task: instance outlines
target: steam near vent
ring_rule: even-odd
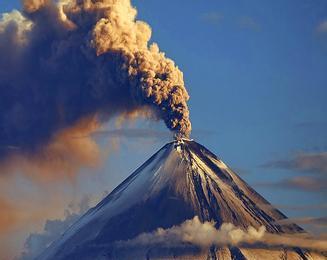
[[[83,133],[96,129],[113,116],[121,115],[125,116],[142,114],[155,119],[162,119],[170,130],[181,136],[189,136],[191,128],[187,103],[189,97],[184,85],[183,75],[176,65],[162,53],[156,43],[149,44],[151,29],[147,23],[136,20],[137,11],[128,0],[24,0],[22,12],[14,11],[3,15],[0,24],[0,161],[16,154],[37,154],[52,144],[57,137],[67,136],[67,131],[73,130],[75,136],[81,127]]]

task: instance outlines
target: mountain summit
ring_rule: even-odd
[[[166,229],[180,225],[184,222],[197,216],[201,222],[214,221],[217,229],[224,223],[230,223],[244,230],[250,227],[259,228],[263,225],[269,233],[280,234],[289,234],[305,232],[295,224],[280,225],[279,221],[287,218],[282,213],[273,207],[218,158],[206,148],[192,140],[180,139],[166,144],[99,203],[85,214],[42,254],[39,259],[184,259],[312,259],[309,252],[298,248],[286,249],[274,251],[277,258],[267,258],[272,255],[267,249],[254,252],[233,247],[218,248],[212,247],[205,252],[189,245],[183,247],[169,248],[160,246],[143,249],[134,248],[129,250],[117,249],[117,241],[128,241],[142,234],[153,232],[159,228]]]

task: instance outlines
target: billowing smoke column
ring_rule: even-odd
[[[99,123],[115,115],[133,113],[146,109],[150,111],[153,118],[163,119],[169,129],[182,136],[189,136],[191,129],[187,101],[189,97],[184,85],[182,72],[175,66],[173,61],[165,57],[156,44],[149,44],[151,29],[146,23],[136,20],[136,10],[131,5],[130,0],[63,0],[55,3],[50,0],[24,0],[22,13],[16,11],[4,15],[0,25],[0,158],[5,158],[10,153],[15,153],[15,149],[29,153],[37,152],[43,146],[49,144],[56,133],[73,126],[84,119],[97,117]]]

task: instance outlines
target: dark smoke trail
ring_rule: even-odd
[[[187,101],[189,97],[184,85],[182,72],[175,66],[173,61],[165,57],[156,44],[149,45],[151,30],[146,23],[136,20],[136,10],[131,5],[130,0],[62,0],[57,3],[50,0],[24,0],[22,13],[17,11],[4,15],[0,22],[0,161],[15,153],[36,154],[50,144],[57,135],[76,126],[83,120],[83,127],[90,117],[92,126],[95,117],[98,125],[103,121],[115,115],[143,112],[145,108],[151,112],[152,117],[163,119],[169,129],[182,136],[189,136],[191,129]],[[19,149],[2,149],[1,147],[18,147]]]

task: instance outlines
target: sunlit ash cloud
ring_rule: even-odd
[[[163,120],[172,133],[188,136],[191,131],[188,104],[189,95],[184,85],[183,74],[171,59],[167,58],[156,43],[150,43],[151,29],[148,24],[136,19],[137,11],[128,0],[23,0],[21,11],[14,11],[0,15],[0,173],[3,179],[15,178],[17,172],[25,174],[30,180],[45,181],[52,186],[56,180],[75,178],[81,167],[92,167],[97,166],[102,155],[92,133],[103,130],[103,124],[114,118],[133,119],[141,116],[153,120]],[[0,201],[1,207],[0,222],[1,239],[9,241],[7,233],[18,224],[30,225],[25,216],[11,201]],[[45,217],[45,205],[39,205],[43,208],[38,214],[38,220]],[[6,248],[1,247],[0,258],[4,257]],[[51,205],[53,209],[59,206]]]
[[[187,103],[189,96],[184,86],[183,75],[173,61],[165,57],[156,43],[149,43],[152,29],[144,22],[136,19],[137,12],[129,0],[79,1],[24,0],[22,13],[17,11],[3,15],[0,25],[0,161],[22,160],[46,167],[47,162],[55,161],[69,168],[71,164],[94,164],[94,158],[84,158],[94,153],[96,149],[93,142],[88,140],[81,159],[77,154],[82,141],[68,141],[69,147],[65,147],[70,134],[74,136],[78,132],[89,134],[101,127],[102,123],[117,115],[124,117],[144,115],[152,119],[162,119],[170,130],[177,134],[189,136],[191,128]],[[75,157],[65,156],[74,152]]]

